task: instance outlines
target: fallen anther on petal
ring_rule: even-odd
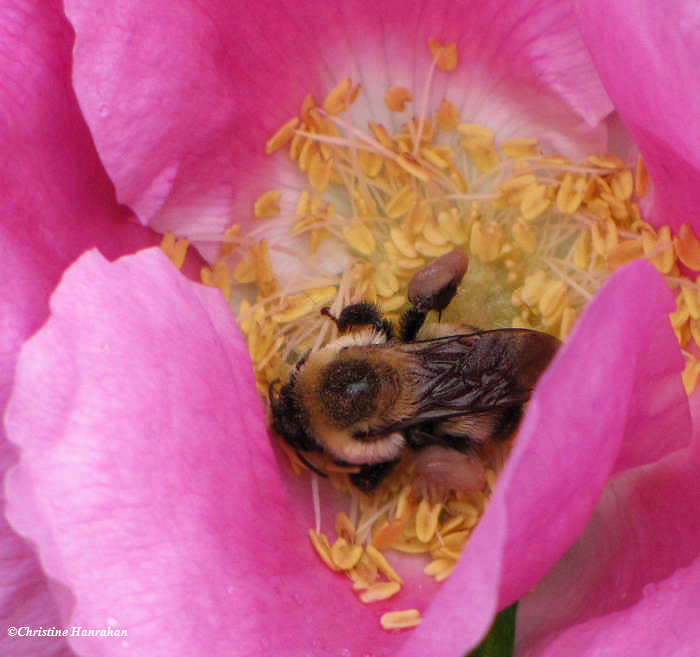
[[[419,610],[414,609],[407,610],[388,612],[382,615],[380,621],[382,628],[386,630],[411,628],[416,626],[422,621]]]

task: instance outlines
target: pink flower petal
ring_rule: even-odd
[[[473,534],[454,572],[434,599],[406,654],[417,655],[428,653],[437,626],[451,627],[441,655],[462,652],[486,629],[494,612],[524,595],[576,539],[583,528],[611,472],[619,466],[623,454],[628,462],[646,462],[644,455],[636,453],[635,444],[640,419],[654,414],[644,404],[654,405],[655,388],[644,380],[653,372],[664,371],[658,389],[666,400],[672,398],[670,391],[685,398],[678,374],[682,366],[677,345],[665,314],[673,307],[671,296],[661,278],[647,263],[635,263],[614,274],[581,317],[575,331],[539,384],[514,448],[484,517]],[[663,447],[668,450],[689,442],[690,422],[686,401],[684,422],[681,411],[672,413],[667,430],[661,423],[666,415],[662,405],[654,422],[659,432],[680,432]],[[678,381],[676,387],[667,381],[673,370]],[[649,446],[649,436],[643,436],[639,450]],[[671,408],[682,407],[680,399],[672,399]],[[645,301],[641,304],[639,290],[645,290]],[[635,401],[643,389],[647,398]]]
[[[697,443],[693,449],[680,451],[652,465],[622,473],[610,481],[583,535],[530,594],[521,601],[518,614],[518,655],[544,657],[559,655],[579,657],[607,654],[628,654],[640,657],[655,657],[659,655],[695,655],[700,644],[700,627],[696,621],[700,601],[700,560],[698,556],[700,534],[698,473],[700,469],[700,454]]]
[[[4,155],[0,160],[0,186],[3,190],[0,205],[0,318],[0,414],[4,409],[12,384],[17,353],[23,340],[38,328],[48,315],[48,298],[65,267],[85,249],[98,244],[110,257],[152,243],[151,232],[126,223],[127,214],[115,204],[114,191],[100,163],[71,88],[71,52],[73,35],[57,2],[2,0],[0,7],[0,86],[4,98],[0,137]],[[6,624],[0,635],[0,653],[16,655],[72,655],[65,641],[51,637],[9,638],[5,630],[8,625],[61,626],[54,595],[36,559],[33,548],[11,530],[3,515],[0,519],[0,615]],[[16,457],[0,427],[0,477]]]
[[[129,630],[128,649],[139,654],[201,655],[260,654],[331,654],[341,645],[358,654],[394,655],[407,636],[383,634],[377,621],[387,602],[370,608],[358,602],[345,576],[333,574],[320,564],[305,534],[313,522],[309,495],[293,497],[283,478],[269,442],[245,347],[220,292],[191,283],[179,274],[157,249],[108,264],[95,251],[84,255],[67,273],[52,300],[52,319],[24,346],[6,421],[10,437],[21,447],[21,462],[8,476],[8,515],[14,527],[37,543],[44,569],[69,588],[76,600],[70,623],[87,627],[104,627],[108,620]],[[75,638],[70,641],[78,653],[92,656],[124,653],[119,640]],[[422,590],[402,593],[396,604],[415,607],[436,587],[429,584]]]
[[[652,0],[630,0],[620,3],[609,3],[602,0],[581,0],[576,3],[582,33],[607,92],[639,147],[654,185],[649,219],[656,225],[667,224],[676,229],[685,221],[700,229],[697,210],[700,203],[700,193],[697,182],[700,171],[700,126],[696,118],[700,115],[700,80],[697,73],[700,62],[700,18],[695,0],[683,0],[671,3],[659,3]]]
[[[264,156],[264,143],[284,121],[297,114],[305,93],[313,93],[318,103],[346,75],[363,84],[363,95],[352,115],[397,127],[405,118],[388,113],[382,97],[389,86],[397,83],[413,89],[418,112],[431,61],[427,43],[429,37],[458,42],[460,65],[455,74],[436,73],[431,96],[437,102],[445,95],[463,109],[464,120],[484,122],[504,137],[541,136],[550,147],[569,152],[604,148],[604,132],[597,125],[611,109],[582,43],[568,2],[506,2],[499,0],[475,3],[351,1],[332,7],[308,1],[258,4],[252,17],[247,3],[210,2],[205,13],[197,2],[143,2],[111,0],[98,5],[66,0],[66,11],[77,33],[74,84],[101,155],[116,186],[119,199],[134,209],[144,223],[200,239],[215,239],[231,221],[250,222],[253,200],[268,188],[299,187],[300,178],[288,162]]]

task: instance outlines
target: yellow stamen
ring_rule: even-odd
[[[172,232],[166,232],[163,237],[160,246],[163,251],[178,269],[181,269],[184,263],[189,242],[186,238],[177,239]]]
[[[396,582],[381,582],[369,586],[359,597],[363,603],[367,603],[389,599],[401,590],[401,585]]]
[[[283,147],[291,141],[294,135],[294,131],[299,123],[298,117],[293,117],[283,124],[271,138],[267,140],[265,147],[266,154],[270,154]]]
[[[277,190],[269,190],[264,193],[255,201],[254,208],[254,213],[256,218],[261,219],[276,216],[280,214],[280,205],[281,191]]]
[[[397,112],[403,112],[406,108],[406,103],[412,101],[412,95],[409,90],[404,87],[398,86],[394,86],[387,91],[384,98],[386,106],[391,110]]]
[[[428,45],[431,53],[436,61],[437,68],[444,72],[451,72],[457,69],[458,59],[456,44],[452,43],[444,45],[432,38],[429,38]]]

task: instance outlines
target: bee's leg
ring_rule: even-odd
[[[440,319],[442,312],[449,304],[454,297],[468,267],[468,256],[462,251],[457,249],[438,258],[431,263],[414,274],[408,285],[408,298],[413,306],[402,315],[400,325],[400,335],[402,340],[411,341],[415,339],[422,326],[429,311],[434,310],[438,312]]]
[[[351,483],[359,490],[366,493],[373,491],[389,473],[399,460],[392,461],[370,464],[366,464],[361,467],[360,471],[349,475]]]
[[[375,304],[367,302],[359,302],[345,307],[337,317],[333,316],[327,307],[321,308],[321,313],[335,322],[339,332],[343,333],[357,326],[371,326],[385,335],[388,341],[393,335],[393,327],[389,321],[383,318],[378,308]]]
[[[409,342],[414,340],[424,323],[427,313],[412,307],[402,313],[399,324],[399,331],[400,339],[404,342]]]

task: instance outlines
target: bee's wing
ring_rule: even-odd
[[[498,329],[401,344],[401,350],[412,355],[411,384],[416,392],[414,417],[403,425],[407,426],[465,415],[487,413],[524,404],[528,400],[537,380],[553,357],[560,343],[556,338],[544,333],[522,329]]]

